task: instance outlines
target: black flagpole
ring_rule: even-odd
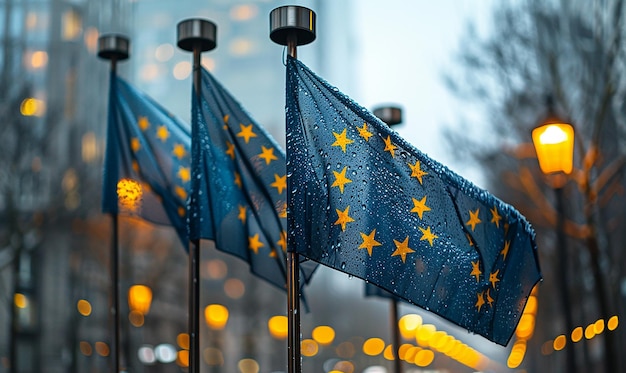
[[[119,232],[118,213],[112,213],[112,241],[110,265],[112,289],[111,294],[111,301],[112,328],[114,332],[114,336],[112,344],[112,353],[114,361],[113,372],[119,372],[124,370],[120,364],[120,317],[119,296],[120,292],[119,279],[119,251],[118,236]],[[116,74],[117,62],[129,58],[129,41],[126,37],[118,35],[103,35],[98,40],[98,55],[100,58],[110,60],[110,69],[112,73]]]
[[[308,8],[297,6],[284,6],[272,10],[270,14],[270,37],[275,43],[286,46],[291,57],[297,58],[297,45],[305,45],[314,41],[316,36],[315,29],[316,14]],[[300,287],[299,280],[299,258],[296,252],[288,250],[287,257],[287,301],[288,335],[288,373],[301,373],[300,333],[300,315],[299,308],[300,298],[299,291]],[[291,196],[287,190],[288,206]],[[288,246],[291,241],[288,238]]]
[[[402,373],[402,366],[399,354],[400,348],[399,314],[398,311],[398,300],[393,297],[390,301],[390,319],[392,336],[395,356],[394,363],[395,373]],[[399,107],[393,106],[385,106],[374,109],[373,114],[380,119],[390,127],[392,127],[402,123],[402,111]]]
[[[211,50],[216,47],[216,25],[208,20],[200,19],[187,19],[178,23],[177,28],[177,43],[178,47],[184,50],[193,52],[193,79],[195,90],[196,99],[199,99],[200,94],[201,74],[201,52]],[[189,350],[189,373],[200,373],[200,318],[199,314],[200,302],[200,240],[196,239],[190,241],[189,250],[189,297],[188,320],[189,337],[190,341]]]

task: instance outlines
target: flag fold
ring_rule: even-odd
[[[531,290],[541,278],[534,232],[525,218],[514,208],[462,178],[416,149],[372,114],[317,76],[297,59],[287,57],[287,172],[289,249],[317,262],[360,278],[501,345],[506,345],[514,333]]]
[[[111,72],[110,83],[107,140],[104,165],[102,207],[103,213],[122,214],[137,216],[153,223],[173,226],[187,251],[188,245],[186,217],[186,206],[187,192],[190,181],[190,153],[191,141],[188,127],[153,100]]]

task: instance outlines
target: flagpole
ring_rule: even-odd
[[[119,279],[119,248],[118,237],[119,233],[118,214],[112,212],[112,236],[110,265],[112,290],[111,301],[112,328],[114,332],[114,336],[112,344],[112,353],[114,361],[113,372],[119,372],[123,370],[120,364],[120,317],[119,296],[120,292]],[[120,35],[102,35],[98,40],[98,57],[109,60],[111,72],[115,74],[117,69],[117,62],[129,58],[129,39]]]
[[[272,10],[270,14],[270,37],[275,43],[286,46],[289,54],[292,58],[297,58],[297,46],[311,43],[316,37],[315,27],[316,15],[312,10],[299,6],[282,6]],[[300,332],[300,316],[299,307],[300,303],[299,264],[298,253],[288,250],[287,257],[287,307],[288,329],[288,373],[301,373]],[[291,197],[287,190],[288,202]],[[289,248],[291,240],[287,239]]]
[[[178,47],[184,50],[193,52],[193,78],[194,90],[196,97],[195,99],[199,99],[202,76],[201,65],[201,52],[206,51],[213,50],[216,46],[216,25],[208,20],[194,18],[181,21],[177,26],[177,43]],[[200,239],[190,240],[189,251],[189,307],[188,311],[189,355],[189,373],[200,373],[200,317],[199,313],[200,305]]]
[[[399,355],[400,347],[399,315],[398,310],[398,302],[395,298],[390,300],[390,314],[392,338],[395,348],[394,355],[395,353],[394,363],[395,373],[402,373],[402,367],[401,360]],[[374,109],[373,114],[380,119],[390,127],[392,127],[402,123],[402,111],[399,107],[391,106],[385,106]]]

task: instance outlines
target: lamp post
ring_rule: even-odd
[[[572,311],[571,313],[567,277],[567,266],[566,241],[563,228],[564,222],[564,213],[563,190],[566,181],[565,175],[570,174],[573,168],[574,131],[572,126],[553,116],[551,116],[531,132],[540,168],[545,175],[552,175],[551,185],[555,192],[557,217],[556,224],[558,263],[558,274],[561,284],[561,299],[566,325],[567,334],[573,330]],[[571,346],[566,349],[566,364],[568,372],[576,372],[575,354]],[[551,101],[547,101],[551,112]]]

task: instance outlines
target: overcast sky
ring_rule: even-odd
[[[358,100],[361,105],[371,108],[382,103],[396,103],[403,106],[404,124],[396,129],[404,138],[434,159],[450,167],[456,172],[480,185],[480,181],[476,171],[456,168],[442,145],[443,140],[441,132],[442,126],[447,123],[455,123],[459,114],[478,115],[475,109],[456,102],[443,83],[442,76],[446,70],[459,67],[454,57],[469,20],[475,23],[481,35],[488,32],[491,21],[492,0],[444,0],[438,1],[360,0],[356,3],[357,21],[353,26],[358,28],[359,47],[358,52],[359,81]]]

